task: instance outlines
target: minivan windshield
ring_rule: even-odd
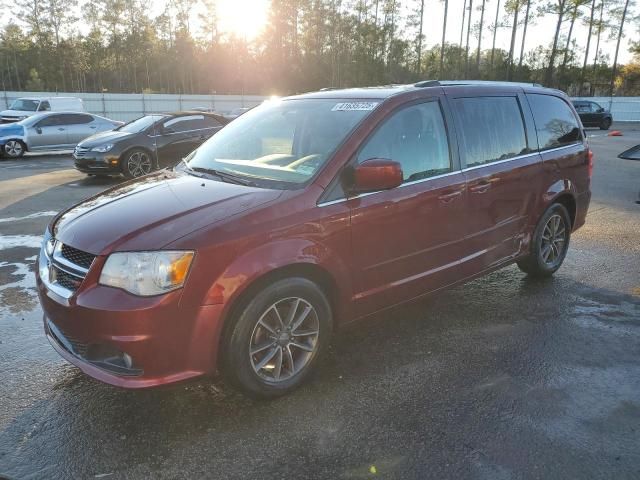
[[[255,180],[264,180],[292,185],[305,183],[325,164],[335,150],[361,120],[367,116],[378,105],[380,101],[358,101],[334,99],[291,99],[270,101],[245,113],[233,121],[188,156],[185,160],[191,169],[245,177]]]
[[[138,133],[144,131],[156,122],[160,120],[166,116],[164,115],[149,115],[142,117],[125,124],[115,129],[116,130],[128,133]]]
[[[27,99],[17,99],[10,105],[10,110],[23,111],[37,111],[38,106],[40,102],[39,100]]]

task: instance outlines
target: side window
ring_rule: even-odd
[[[594,102],[590,102],[590,111],[594,113],[598,113],[600,110],[601,106]]]
[[[51,109],[49,101],[42,101],[39,106],[38,109],[38,111],[50,111]]]
[[[539,145],[541,150],[560,147],[582,141],[582,135],[580,126],[570,107],[565,101],[558,97],[550,95],[538,94],[527,94],[534,118],[537,132]]]
[[[54,126],[62,125],[62,118],[61,120],[62,115],[50,115],[37,122],[34,126],[37,128],[47,127]]]
[[[56,125],[72,125],[77,124],[76,117],[79,115],[73,114],[58,114],[60,115],[55,115],[56,119]]]
[[[585,103],[574,103],[574,107],[575,107],[577,112],[582,113],[587,113],[591,111],[589,104]]]
[[[189,131],[203,128],[204,122],[204,115],[190,115],[186,116],[176,117],[169,120],[164,123],[162,127],[174,130],[172,131],[176,133]]]
[[[461,125],[460,140],[467,167],[477,166],[515,157],[529,152],[522,114],[517,97],[471,97],[454,99],[453,102]]]
[[[204,117],[201,128],[217,128],[221,126],[221,123],[213,117],[208,116],[204,116]]]
[[[84,124],[91,123],[94,119],[91,115],[81,114],[67,114],[69,115],[64,115],[70,119],[68,120],[74,124]]]
[[[356,159],[358,163],[373,158],[383,158],[396,161],[401,164],[404,176],[404,182],[417,180],[448,172],[452,170],[448,138],[441,110],[438,101],[432,101],[415,105],[401,109],[388,118],[384,122],[366,142],[359,152]]]

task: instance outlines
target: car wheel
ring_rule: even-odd
[[[19,140],[10,140],[5,143],[3,150],[3,154],[11,158],[19,158],[23,156],[26,150],[25,144]]]
[[[567,210],[562,204],[556,203],[546,210],[536,226],[531,243],[531,249],[528,256],[518,262],[519,268],[531,276],[540,277],[546,277],[551,275],[560,268],[565,258],[569,245],[571,230],[571,221]]]
[[[602,130],[608,130],[610,127],[612,123],[612,121],[610,118],[606,118],[604,119],[603,119],[599,127]]]
[[[141,149],[133,149],[125,154],[121,162],[121,169],[126,178],[136,178],[150,173],[153,169],[153,159],[148,151]]]
[[[332,311],[326,296],[318,286],[308,279],[296,277],[277,281],[267,286],[251,298],[240,310],[232,321],[223,341],[222,371],[231,384],[250,396],[264,398],[273,398],[287,393],[296,388],[309,377],[328,345],[332,322]]]

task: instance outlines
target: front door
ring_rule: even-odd
[[[515,94],[478,97],[454,97],[450,99],[457,124],[461,161],[468,190],[466,202],[468,215],[467,228],[468,244],[472,251],[472,260],[467,263],[467,274],[472,275],[497,265],[514,256],[520,251],[531,212],[536,205],[540,188],[542,168],[531,114],[523,98]]]
[[[174,165],[196,148],[207,138],[201,128],[205,117],[197,114],[174,117],[162,122],[157,132],[156,142],[158,163],[160,168]]]
[[[28,136],[29,138],[29,150],[41,150],[67,148],[68,144],[68,135],[67,131],[68,123],[65,114],[55,114],[47,116],[39,121],[29,128]]]
[[[371,158],[385,158],[399,162],[403,170],[404,183],[396,189],[360,195],[347,201],[351,211],[353,256],[356,268],[356,306],[359,314],[363,315],[415,297],[458,279],[457,266],[466,253],[464,246],[465,212],[465,180],[449,142],[440,99],[435,99],[403,107],[386,119],[367,140],[355,159],[356,164]]]

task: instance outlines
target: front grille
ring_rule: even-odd
[[[64,288],[73,292],[79,287],[82,282],[83,278],[71,274],[61,269],[55,265],[53,265],[55,282]]]
[[[62,257],[72,263],[82,267],[86,269],[89,269],[92,263],[95,258],[95,255],[82,251],[68,245],[62,245],[61,251]]]
[[[65,298],[69,298],[79,288],[83,281],[95,258],[95,255],[61,243],[52,239],[53,244],[51,253],[51,244],[48,249],[43,248],[42,255],[41,272],[47,272],[42,274],[43,279],[49,288]]]
[[[86,147],[75,146],[74,156],[77,158],[80,158],[85,156],[86,154],[90,149]]]

